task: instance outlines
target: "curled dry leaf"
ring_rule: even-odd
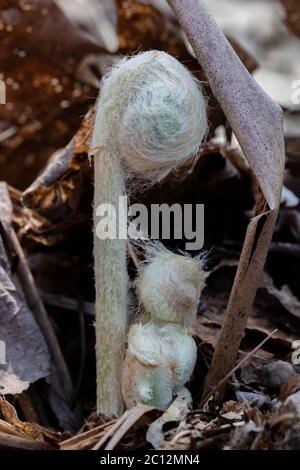
[[[90,181],[91,173],[87,161],[87,155],[89,143],[89,135],[93,126],[93,110],[85,118],[81,127],[69,144],[63,149],[58,151],[52,156],[48,165],[41,175],[24,193],[24,203],[28,208],[37,210],[44,219],[36,218],[33,213],[24,213],[23,222],[29,215],[29,224],[33,226],[31,231],[28,222],[20,235],[25,235],[45,244],[52,244],[61,239],[61,234],[71,226],[82,223],[86,220],[85,214],[89,213],[86,204],[82,209],[80,206],[86,195],[92,187],[85,183]],[[204,82],[204,86],[209,99],[209,119],[211,132],[219,125],[225,122],[222,112],[213,95],[201,68],[196,60],[189,52],[182,38],[179,28],[175,26],[169,17],[164,15],[152,6],[143,4],[135,0],[126,1],[121,0],[117,1],[117,29],[119,41],[119,53],[126,54],[132,53],[132,50],[147,49],[154,49],[164,50],[177,57],[194,72],[197,77]],[[252,59],[238,44],[234,43],[237,52],[250,71],[255,70],[256,64]]]
[[[18,417],[16,410],[13,405],[6,400],[0,396],[0,407],[1,413],[6,423],[12,426],[17,432],[17,434],[39,442],[48,442],[54,444],[58,444],[62,437],[61,433],[52,430],[41,426],[35,423],[30,423],[21,421]]]
[[[288,362],[279,360],[280,361],[272,361],[264,365],[259,371],[258,378],[259,376],[259,383],[263,386],[273,389],[279,390],[283,385],[293,379],[296,375],[292,365]]]
[[[55,0],[58,6],[63,10],[67,17],[91,39],[102,47],[110,52],[116,52],[118,49],[118,39],[116,33],[115,25],[116,21],[115,4],[115,0]]]
[[[209,100],[208,113],[208,119],[211,135],[215,128],[225,123],[225,118],[221,108],[216,98],[213,94],[202,67],[188,49],[183,39],[183,35],[178,27],[169,16],[163,14],[151,4],[142,3],[136,0],[117,0],[117,26],[119,42],[119,51],[123,54],[129,54],[133,51],[153,49],[163,50],[177,58],[187,66],[203,84],[204,90]],[[232,45],[249,71],[252,72],[256,69],[257,63],[236,41],[232,41]]]
[[[50,162],[43,172],[23,194],[22,201],[26,208],[19,213],[18,225],[21,229],[20,235],[28,237],[47,245],[61,240],[62,234],[72,227],[88,221],[88,214],[92,212],[88,204],[85,204],[85,197],[90,203],[92,196],[92,173],[88,159],[88,154],[90,146],[90,141],[94,120],[94,110],[91,110],[84,119],[80,128],[68,145],[63,149],[55,153]]]
[[[0,363],[0,388],[2,394],[9,394],[20,393],[29,387],[29,384],[49,375],[50,363],[48,348],[34,317],[25,300],[24,295],[20,288],[15,282],[12,275],[9,259],[9,250],[4,237],[3,226],[11,224],[11,213],[2,211],[0,215],[2,226],[0,237],[0,307],[1,311],[0,324],[0,337],[2,344],[4,344],[5,357],[4,363]],[[0,190],[2,205],[3,206],[12,210],[5,183],[1,183]]]
[[[299,413],[297,409],[297,397],[295,401],[294,400],[288,401],[281,406],[273,413],[264,414],[255,409],[250,408],[246,410],[247,422],[237,428],[232,432],[229,440],[225,447],[226,450],[282,450],[299,449]]]
[[[300,37],[300,5],[298,0],[280,0],[285,9],[286,13],[285,23],[286,25],[292,33],[299,37]]]

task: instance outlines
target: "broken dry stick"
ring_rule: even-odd
[[[282,121],[282,110],[260,87],[248,72],[236,54],[202,1],[198,0],[168,0],[185,32],[206,75],[215,96],[219,101],[255,176],[260,186],[261,193],[256,205],[256,215],[249,224],[238,268],[222,328],[205,385],[204,396],[206,396],[234,366],[249,314],[261,276],[276,220],[283,183],[284,157],[284,139]]]

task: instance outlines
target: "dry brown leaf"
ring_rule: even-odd
[[[88,206],[80,207],[82,201],[87,193],[91,188],[89,185],[91,174],[87,161],[87,156],[90,134],[93,124],[93,111],[85,117],[80,129],[70,143],[63,149],[53,155],[48,166],[39,178],[24,192],[24,202],[26,206],[37,210],[40,216],[46,219],[35,218],[34,214],[26,213],[20,214],[19,224],[23,224],[29,216],[29,224],[25,222],[25,227],[20,234],[32,238],[36,241],[45,244],[52,244],[61,240],[61,235],[74,225],[83,223],[87,220]],[[119,52],[126,54],[141,49],[153,48],[165,50],[177,57],[187,65],[197,76],[201,80],[206,80],[196,59],[190,55],[180,33],[179,28],[174,26],[171,20],[152,6],[143,4],[135,0],[125,1],[119,0],[117,12],[118,22],[117,26],[119,37],[120,47]],[[209,119],[212,131],[218,125],[224,122],[224,117],[219,106],[213,97],[210,87],[205,83],[206,91],[212,100],[209,104]],[[256,66],[251,58],[239,45],[235,44],[236,50],[251,72]],[[213,153],[214,149],[204,150],[199,156],[210,152]],[[83,144],[81,148],[77,148],[77,143],[81,140]],[[235,197],[235,201],[244,199]],[[228,150],[233,155],[235,151]],[[246,182],[241,182],[241,188]],[[223,153],[227,153],[227,148]]]
[[[66,220],[75,224],[85,219],[84,214],[80,213],[80,204],[85,194],[88,190],[86,182],[91,183],[91,172],[88,160],[88,154],[90,146],[91,132],[94,121],[94,111],[90,111],[84,119],[78,131],[68,145],[63,149],[55,153],[45,170],[23,194],[23,201],[24,205],[38,212],[38,214],[55,224]],[[46,233],[48,228],[43,226],[35,233]]]
[[[86,431],[80,432],[76,435],[61,442],[60,447],[61,450],[89,450],[103,445],[110,437],[114,438],[114,433],[120,428],[121,424],[126,422],[127,414],[118,421],[114,419],[99,426],[94,427]],[[119,444],[122,450],[137,450],[137,445],[142,444],[143,448],[146,443],[145,436],[146,429],[150,423],[158,417],[158,411],[155,411],[153,415],[151,411],[149,417],[147,413],[132,427],[128,430],[128,439],[130,442],[129,446],[121,440]],[[118,433],[118,439],[120,438],[119,431]],[[123,434],[123,429],[120,430]],[[127,422],[126,426],[128,426]]]
[[[118,49],[118,40],[115,29],[116,16],[115,11],[115,4],[114,0],[55,0],[58,6],[63,10],[67,17],[91,39],[105,49],[111,52],[116,52]]]
[[[37,442],[48,442],[56,445],[61,438],[61,433],[52,430],[41,426],[35,423],[29,423],[20,421],[18,417],[15,408],[8,401],[1,397],[0,398],[0,409],[5,421],[16,429],[18,433],[25,437],[33,440]]]
[[[7,247],[4,242],[3,236],[3,231],[0,230],[0,307],[1,311],[0,322],[0,339],[5,345],[5,355],[6,363],[0,363],[0,388],[2,394],[7,394],[20,393],[29,387],[30,383],[49,375],[50,371],[50,361],[48,349],[45,341],[31,311],[28,306],[25,300],[24,295],[20,287],[16,285],[13,279],[7,252]],[[5,208],[5,211],[0,212],[0,218],[3,230],[4,224],[10,224],[12,208],[5,183],[0,183],[0,195],[2,203],[0,209]]]
[[[170,406],[163,414],[163,415],[151,424],[150,425],[148,430],[146,436],[147,441],[152,445],[154,449],[161,449],[164,447],[165,441],[163,429],[164,425],[169,424],[175,424],[185,418],[189,411],[189,408],[186,400],[181,397],[177,397]]]
[[[27,438],[26,439],[21,437],[7,434],[0,431],[0,449],[9,450],[53,450],[56,448],[52,444],[48,443],[35,441]]]
[[[91,190],[92,170],[88,161],[88,155],[94,118],[94,110],[91,110],[85,117],[78,131],[67,146],[54,154],[43,172],[23,194],[22,201],[26,208],[15,211],[14,219],[19,228],[18,233],[21,238],[25,237],[43,245],[52,245],[60,242],[70,228],[81,224],[88,223],[91,211],[90,202],[92,195]]]
[[[0,56],[2,63],[2,74],[7,86],[7,104],[0,109],[0,169],[2,176],[9,184],[22,189],[28,186],[43,168],[50,155],[67,143],[80,124],[80,116],[84,115],[95,96],[94,88],[98,86],[100,77],[105,70],[106,66],[119,59],[120,54],[130,54],[139,50],[156,49],[166,50],[184,62],[204,82],[204,87],[209,97],[209,119],[211,131],[226,121],[223,113],[214,97],[196,60],[189,54],[179,29],[171,20],[153,7],[133,0],[118,2],[118,23],[117,30],[119,42],[118,56],[107,55],[94,39],[88,36],[78,27],[77,23],[69,20],[52,0],[33,1],[2,0],[0,20],[2,27],[0,34],[3,40],[3,47]],[[257,66],[248,54],[236,45],[237,52],[251,71]],[[65,5],[64,10],[70,12],[70,1],[69,6]],[[101,9],[99,5],[94,5],[98,13]],[[97,17],[90,18],[98,24]],[[92,87],[85,85],[83,81],[90,83]]]
[[[284,7],[286,11],[286,15],[285,22],[286,25],[292,33],[299,37],[300,37],[300,5],[298,0],[281,0],[281,2]]]

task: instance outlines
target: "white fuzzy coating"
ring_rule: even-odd
[[[200,296],[205,284],[205,273],[199,261],[188,257],[171,253],[166,253],[162,252],[153,258],[151,262],[143,269],[137,283],[140,301],[153,321],[178,323],[182,326],[188,327],[192,327],[196,318],[197,308]]]
[[[120,382],[125,339],[128,325],[127,297],[128,281],[126,258],[126,243],[124,239],[110,240],[102,240],[97,237],[97,209],[100,204],[108,203],[117,208],[119,199],[125,192],[125,178],[135,176],[134,181],[145,186],[160,180],[176,167],[186,163],[195,155],[207,130],[206,104],[199,84],[185,67],[174,58],[163,52],[152,51],[139,54],[131,58],[125,58],[104,77],[98,102],[91,151],[94,155],[95,185],[94,197],[95,227],[94,244],[96,300],[96,352],[97,374],[97,411],[108,416],[119,416],[122,411],[122,398]],[[150,397],[152,392],[146,386],[142,388],[144,396]]]
[[[128,173],[140,176],[146,180],[159,180],[176,167],[186,162],[196,154],[207,130],[206,102],[201,89],[201,85],[179,61],[166,53],[157,51],[148,51],[129,58],[125,58],[104,77],[98,102],[95,129],[92,146],[106,148],[107,152],[119,157],[125,165]]]

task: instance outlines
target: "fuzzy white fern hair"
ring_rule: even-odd
[[[141,268],[137,283],[137,289],[141,303],[152,320],[165,323],[166,322],[176,323],[182,326],[189,327],[194,327],[200,296],[205,286],[205,281],[206,275],[202,260],[179,254],[173,253],[165,249],[163,250],[158,249],[155,254],[148,258],[148,262]]]
[[[104,77],[98,102],[91,152],[94,156],[95,183],[94,202],[95,223],[94,238],[96,301],[96,352],[97,374],[97,411],[110,416],[122,413],[121,373],[128,323],[127,300],[127,280],[126,241],[122,239],[99,239],[96,232],[97,207],[101,204],[111,204],[117,211],[120,196],[125,194],[125,179],[129,176],[149,184],[159,181],[175,168],[189,161],[196,153],[207,130],[206,104],[199,83],[181,63],[164,52],[152,51],[139,54],[131,58],[125,58]]]

